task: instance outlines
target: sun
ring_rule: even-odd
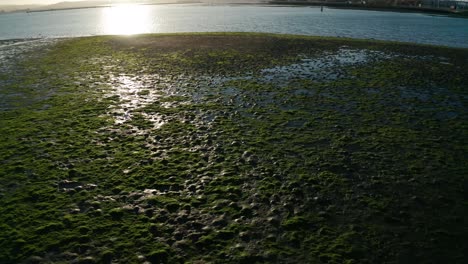
[[[103,28],[104,34],[117,35],[128,35],[144,33],[149,33],[151,26],[151,20],[150,11],[148,7],[143,5],[125,4],[115,6],[106,8],[102,10]]]

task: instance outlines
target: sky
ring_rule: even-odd
[[[0,0],[0,5],[19,5],[38,4],[51,4],[56,3],[62,1],[60,0]]]
[[[44,4],[44,5],[48,4],[52,4],[60,2],[69,1],[67,2],[83,1],[81,0],[0,0],[0,6],[3,5],[21,5],[40,4]],[[166,1],[160,0],[155,0],[155,2],[164,2]],[[124,0],[111,0],[115,2],[122,1]],[[170,2],[173,0],[169,0],[165,2]],[[130,2],[133,0],[128,0],[126,1]],[[248,2],[248,0],[244,1],[247,2]],[[139,1],[134,1],[137,2]]]
[[[0,0],[0,6],[3,5],[21,5],[40,4],[44,4],[44,5],[48,4],[52,4],[60,2],[68,1],[69,2],[84,1],[82,0]],[[164,0],[155,0],[155,2],[171,2],[175,0],[162,1]],[[123,0],[111,0],[115,2],[121,1],[125,1]],[[127,0],[128,2],[132,2],[132,0]],[[134,1],[137,2],[139,1]]]
[[[67,1],[70,2],[83,1],[81,0],[0,0],[0,5],[21,5],[38,4],[42,4],[46,5],[47,4],[53,4],[55,3]],[[130,1],[132,0],[128,0]]]

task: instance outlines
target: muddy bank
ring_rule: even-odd
[[[147,35],[128,37],[95,37],[64,40],[49,44],[39,55],[23,57],[13,70],[20,74],[14,78],[8,67],[1,69],[6,92],[21,89],[22,98],[37,98],[26,102],[4,99],[9,104],[0,113],[0,176],[0,263],[203,263],[207,262],[250,263],[463,263],[468,212],[463,201],[466,190],[466,173],[467,75],[468,50],[344,39],[254,34],[220,34]]]

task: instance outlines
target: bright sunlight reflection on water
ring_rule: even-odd
[[[144,5],[138,5],[127,4],[110,7],[103,9],[102,17],[103,21],[102,22],[104,30],[104,34],[119,35],[127,35],[143,33],[149,33],[151,30],[151,16],[149,8]]]

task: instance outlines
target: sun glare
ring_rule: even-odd
[[[142,33],[146,33],[150,32],[150,26],[151,21],[150,17],[150,13],[147,7],[148,6],[140,5],[125,4],[111,7],[103,9],[103,15],[102,15],[104,30],[105,34],[120,35],[129,35]]]

